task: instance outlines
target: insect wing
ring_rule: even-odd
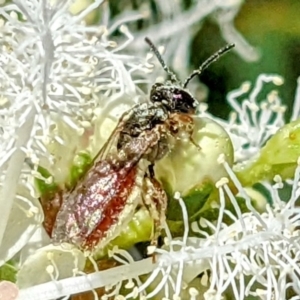
[[[119,138],[120,133],[123,129],[126,122],[131,116],[132,115],[134,110],[132,109],[130,110],[125,112],[121,117],[116,127],[113,131],[108,139],[100,150],[96,155],[93,161],[95,162],[100,160],[104,160],[112,151],[114,147],[116,147],[117,142]],[[138,105],[139,104],[135,105],[138,106]]]
[[[66,195],[62,206],[57,216],[53,232],[53,238],[55,242],[68,242],[74,244],[83,249],[90,250],[97,246],[102,247],[115,237],[122,228],[121,224],[134,215],[135,208],[140,200],[140,196],[143,179],[148,164],[142,160],[137,163],[133,161],[126,162],[124,165],[118,161],[103,160],[98,162],[85,178],[70,194]],[[118,231],[118,225],[121,229]]]
[[[52,236],[55,242],[69,242],[87,250],[93,250],[96,245],[99,249],[104,246],[120,232],[125,224],[129,222],[133,215],[136,207],[141,200],[141,194],[144,177],[150,162],[143,158],[147,151],[157,144],[161,136],[160,130],[153,130],[142,133],[139,137],[134,138],[115,154],[108,153],[103,161],[98,157],[94,165],[87,173],[81,182],[69,193],[64,195],[63,203],[57,217]]]

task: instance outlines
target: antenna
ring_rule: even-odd
[[[175,74],[168,68],[163,59],[161,55],[156,47],[151,40],[147,37],[146,36],[145,41],[150,47],[150,48],[153,52],[157,58],[163,68],[167,73],[170,76],[171,82],[175,82],[180,83],[180,82],[177,78]]]
[[[232,49],[235,45],[233,44],[229,44],[224,47],[220,49],[211,56],[203,63],[201,65],[199,68],[199,69],[193,71],[185,81],[183,85],[183,88],[186,88],[191,79],[197,75],[199,75],[211,64],[216,61],[223,55]]]

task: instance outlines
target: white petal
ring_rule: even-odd
[[[15,199],[4,234],[3,241],[0,248],[0,265],[4,264],[4,262],[10,259],[26,245],[28,241],[34,233],[37,228],[43,221],[43,216],[42,209],[37,199],[34,198],[29,195],[29,192],[23,189],[22,193],[22,197],[18,196]]]
[[[43,283],[48,282],[54,279],[61,279],[71,277],[77,275],[79,271],[82,271],[85,265],[85,258],[82,252],[69,244],[63,244],[60,246],[49,245],[38,250],[25,261],[17,275],[17,284],[19,288],[24,288]]]

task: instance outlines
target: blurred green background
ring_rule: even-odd
[[[238,54],[234,53],[227,55],[218,62],[209,67],[202,76],[201,81],[210,89],[207,99],[210,112],[219,117],[226,118],[230,110],[226,102],[226,96],[228,92],[239,87],[244,81],[254,82],[258,75],[262,73],[275,73],[284,77],[285,81],[284,85],[278,88],[280,96],[288,108],[286,116],[290,117],[297,82],[297,78],[300,74],[300,1],[296,0],[244,0],[234,20],[235,28],[247,42],[261,53],[260,59],[255,62],[245,62]],[[189,72],[196,68],[209,56],[227,43],[222,36],[219,25],[209,15],[199,23],[199,31],[194,23],[189,62]],[[131,25],[131,31],[140,32],[160,22],[166,18],[158,1],[120,0],[110,0],[109,5],[112,16],[117,16],[130,9],[139,10],[144,6],[150,7],[151,13],[147,19],[138,21]],[[186,0],[180,4],[183,11],[192,7],[198,1]],[[173,1],[165,1],[171,8]]]
[[[213,114],[224,118],[228,113],[228,109],[224,103],[224,93],[226,94],[233,89],[237,88],[243,81],[249,81],[254,82],[258,75],[262,73],[274,73],[283,76],[285,81],[284,85],[278,88],[279,92],[284,104],[287,105],[287,118],[291,113],[292,107],[295,95],[295,91],[297,83],[297,79],[300,74],[300,1],[294,0],[247,0],[237,15],[235,22],[235,27],[251,45],[257,48],[261,53],[261,58],[256,62],[246,62],[236,55],[228,55],[209,68],[201,79],[209,88],[210,91],[208,100],[210,109]],[[224,43],[223,39],[219,32],[219,28],[208,19],[194,41],[194,45],[193,50],[200,46],[204,49],[199,54],[193,53],[191,63],[194,68],[207,56]]]

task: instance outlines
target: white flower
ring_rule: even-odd
[[[104,1],[98,0],[76,15],[71,15],[68,11],[71,1],[58,2],[34,1],[19,1],[0,7],[0,72],[1,76],[0,113],[1,140],[0,147],[1,189],[0,205],[1,209],[0,228],[0,265],[9,259],[23,247],[42,221],[41,207],[37,200],[38,196],[33,186],[33,177],[38,175],[36,169],[40,164],[53,174],[57,182],[65,182],[75,153],[89,146],[90,155],[95,155],[109,135],[118,119],[123,112],[136,103],[138,95],[144,95],[136,86],[132,76],[137,72],[140,82],[143,75],[142,61],[135,57],[124,55],[118,53],[132,38],[125,26],[121,27],[126,41],[118,45],[109,39],[108,29],[104,26],[86,27],[83,19]],[[18,208],[25,216],[19,216],[17,220],[30,220],[25,215],[36,216],[26,225],[16,226],[16,214],[11,214]],[[33,201],[23,200],[29,197],[35,197]],[[25,190],[26,196],[20,194],[20,190]],[[28,201],[31,205],[19,203]],[[33,168],[28,166],[26,159]],[[115,106],[122,101],[121,105]]]
[[[197,223],[193,224],[191,230],[198,231],[204,238],[188,238],[189,229],[188,218],[184,204],[179,195],[175,195],[180,203],[182,208],[185,231],[182,239],[173,239],[166,226],[167,236],[164,249],[155,249],[157,263],[153,263],[152,258],[135,262],[125,251],[115,250],[111,256],[124,265],[112,269],[75,278],[71,278],[25,289],[20,291],[20,299],[40,299],[50,299],[99,287],[109,286],[111,295],[118,295],[123,280],[128,281],[127,288],[129,294],[119,299],[129,299],[139,294],[144,299],[177,299],[187,290],[191,299],[197,299],[199,288],[204,294],[202,299],[243,299],[247,296],[255,296],[259,299],[283,299],[290,288],[299,294],[300,288],[298,278],[300,274],[298,263],[300,252],[299,210],[295,204],[300,194],[300,189],[298,184],[300,175],[300,164],[297,169],[290,199],[288,202],[281,201],[276,187],[268,187],[273,197],[274,206],[268,206],[265,212],[260,214],[254,209],[249,198],[226,162],[220,158],[219,162],[228,171],[228,177],[220,180],[216,185],[219,191],[219,218],[217,224],[204,219],[198,221],[200,225],[209,227],[214,233],[209,236],[206,231],[200,230]],[[232,180],[238,190],[238,196],[243,198],[250,212],[242,214],[235,196],[232,193],[228,185],[228,178]],[[203,277],[196,290],[188,285],[193,279],[201,273]],[[225,208],[225,197],[229,197],[235,208],[234,214]],[[223,216],[228,216],[233,221],[232,225],[226,225],[223,221]],[[138,276],[152,272],[146,281],[141,281]]]
[[[280,177],[275,178],[275,185],[263,183],[272,200],[272,205],[268,204],[262,213],[255,209],[252,201],[225,160],[225,156],[221,155],[218,160],[221,169],[223,167],[227,175],[216,183],[219,195],[219,203],[213,204],[219,211],[219,216],[216,222],[201,218],[190,227],[186,208],[178,192],[175,197],[181,205],[185,230],[182,237],[173,239],[166,225],[167,236],[161,249],[148,249],[156,255],[156,263],[150,258],[139,261],[135,261],[126,251],[116,249],[111,253],[112,257],[123,265],[106,271],[98,272],[84,276],[66,279],[56,282],[56,286],[50,283],[33,287],[20,291],[21,299],[25,299],[29,296],[36,300],[41,294],[45,300],[73,293],[77,293],[100,287],[109,287],[109,295],[122,299],[139,296],[143,299],[189,299],[243,299],[249,295],[261,299],[285,299],[287,294],[294,295],[299,294],[300,288],[298,279],[300,274],[298,263],[300,252],[299,210],[297,206],[297,200],[300,195],[299,181],[300,175],[300,159],[291,184],[290,199],[286,202],[281,200],[279,191],[283,186]],[[268,116],[274,112],[262,105],[263,116]],[[124,281],[128,295],[120,296],[121,286]],[[234,211],[227,209],[225,204],[228,198],[232,204]],[[199,237],[188,237],[189,231],[197,232]],[[240,205],[243,201],[248,212],[242,213]],[[236,194],[232,193],[232,182],[235,186]],[[231,222],[224,222],[224,218],[229,218]],[[209,228],[210,234],[202,228]],[[266,78],[266,74],[259,78]],[[260,89],[264,86],[258,85]]]
[[[120,266],[99,272],[95,263],[95,272],[88,274],[83,273],[85,258],[82,252],[69,245],[51,245],[41,226],[43,215],[37,192],[33,185],[34,177],[41,176],[37,171],[37,166],[43,166],[52,173],[57,183],[65,182],[75,154],[86,147],[93,157],[109,136],[121,114],[136,103],[143,92],[137,87],[137,83],[150,83],[144,77],[145,61],[133,56],[121,54],[123,49],[133,41],[133,37],[123,22],[140,18],[141,14],[124,13],[110,24],[107,5],[103,9],[103,18],[99,26],[85,26],[85,17],[104,1],[96,0],[75,15],[68,12],[72,1],[17,0],[0,8],[0,72],[1,76],[0,113],[1,140],[0,147],[0,205],[1,209],[0,228],[0,265],[19,254],[18,258],[20,263],[17,283],[21,289],[18,299],[54,299],[92,290],[96,298],[96,288],[103,287],[106,293],[102,298],[130,299],[136,297],[143,299],[221,299],[243,299],[249,295],[262,299],[285,299],[289,293],[296,296],[300,293],[299,243],[299,210],[297,203],[300,193],[299,183],[300,167],[298,162],[294,177],[285,184],[289,185],[291,195],[287,203],[281,200],[279,190],[284,185],[279,175],[274,178],[275,184],[261,183],[273,201],[260,213],[231,168],[231,162],[226,161],[226,154],[231,159],[231,148],[223,151],[223,144],[214,153],[205,148],[206,153],[211,155],[215,168],[200,169],[197,180],[210,171],[216,175],[216,199],[209,205],[219,211],[217,221],[202,217],[191,224],[185,204],[178,191],[174,197],[182,209],[183,235],[174,239],[166,223],[166,237],[161,248],[149,247],[149,253],[155,256],[135,261],[127,251],[115,248],[108,253]],[[229,94],[229,102],[235,111],[228,122],[218,120],[201,109],[198,116],[212,118],[206,124],[221,123],[222,129],[216,126],[218,135],[227,139],[223,127],[230,136],[233,142],[236,163],[242,164],[253,159],[269,138],[284,125],[284,108],[276,93],[271,93],[266,100],[258,104],[257,97],[265,82],[282,83],[281,77],[263,74],[258,79],[248,98],[239,105],[237,100],[249,86],[245,85],[240,89]],[[224,38],[230,42],[237,42],[237,49],[241,55],[251,60],[257,58],[257,53],[245,51],[244,41],[234,29],[233,20],[243,1],[203,1],[193,2],[190,9],[182,14],[176,14],[180,9],[179,5],[173,7],[156,1],[161,10],[169,16],[155,27],[151,27],[146,34],[159,39],[167,37],[164,28],[169,27],[170,42],[179,45],[172,55],[185,57],[189,46],[192,25],[210,15],[222,26]],[[125,41],[117,43],[110,40],[110,35],[118,28]],[[300,90],[298,88],[292,120],[299,116]],[[141,43],[141,36],[137,36],[136,43]],[[241,202],[248,212],[241,211]],[[230,201],[233,211],[225,205]],[[200,145],[209,148],[211,143]],[[191,231],[195,237],[188,236]]]

